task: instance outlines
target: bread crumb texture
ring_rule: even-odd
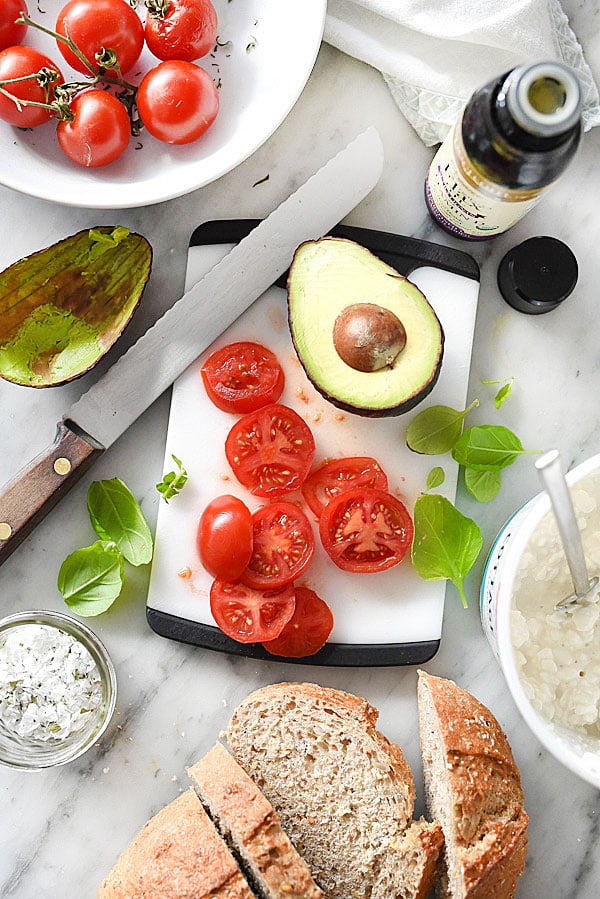
[[[228,730],[228,740],[234,756],[263,791],[280,816],[282,824],[328,899],[395,899],[424,899],[432,883],[442,840],[440,825],[411,821],[415,795],[413,777],[399,747],[389,742],[375,727],[378,713],[365,699],[312,684],[276,684],[252,693],[235,711]]]

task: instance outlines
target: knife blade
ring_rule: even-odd
[[[318,238],[330,230],[365,197],[376,184],[383,168],[383,148],[377,131],[371,126],[335,155],[268,216],[169,309],[66,413],[58,426],[54,442],[19,472],[0,492],[0,561],[1,565],[90,466],[174,381],[187,367],[289,267],[295,248],[305,240]]]

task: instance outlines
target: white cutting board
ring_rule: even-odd
[[[316,441],[315,465],[326,458],[355,455],[376,457],[387,474],[390,488],[412,512],[415,500],[425,488],[427,474],[434,465],[442,464],[447,477],[439,492],[454,500],[458,468],[451,458],[414,455],[405,445],[405,430],[414,413],[430,405],[445,403],[457,409],[465,406],[479,284],[478,280],[425,264],[411,273],[410,278],[424,293],[440,318],[446,337],[442,371],[435,389],[415,411],[399,417],[367,418],[340,412],[312,387],[298,361],[289,335],[285,290],[272,286],[177,380],[173,388],[164,471],[174,469],[171,453],[182,459],[190,481],[178,497],[160,504],[147,609],[173,617],[177,627],[166,635],[192,642],[204,642],[186,631],[186,622],[214,625],[208,599],[211,578],[203,569],[195,546],[198,518],[210,499],[225,492],[239,496],[252,511],[265,501],[252,495],[236,481],[228,465],[224,450],[225,437],[237,417],[214,408],[204,391],[200,373],[202,362],[218,347],[236,340],[260,341],[277,355],[287,379],[281,402],[295,409],[310,425]],[[446,583],[421,581],[412,568],[409,556],[398,566],[381,573],[362,575],[340,571],[323,551],[315,527],[315,557],[301,581],[315,590],[330,605],[336,622],[329,642],[340,644],[385,645],[440,641]],[[222,244],[190,247],[186,288],[191,286],[232,247]]]

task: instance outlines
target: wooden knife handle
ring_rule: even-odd
[[[0,564],[2,564],[88,468],[97,456],[105,450],[90,438],[77,433],[65,423],[59,423],[54,444],[50,446],[19,472],[0,492]]]

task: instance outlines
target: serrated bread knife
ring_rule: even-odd
[[[176,378],[289,267],[295,250],[302,241],[321,237],[349,213],[377,183],[383,167],[383,148],[377,131],[370,127],[339,152],[253,230],[180,299],[70,408],[58,425],[55,442],[20,471],[0,492],[0,565],[98,457],[170,386]]]

